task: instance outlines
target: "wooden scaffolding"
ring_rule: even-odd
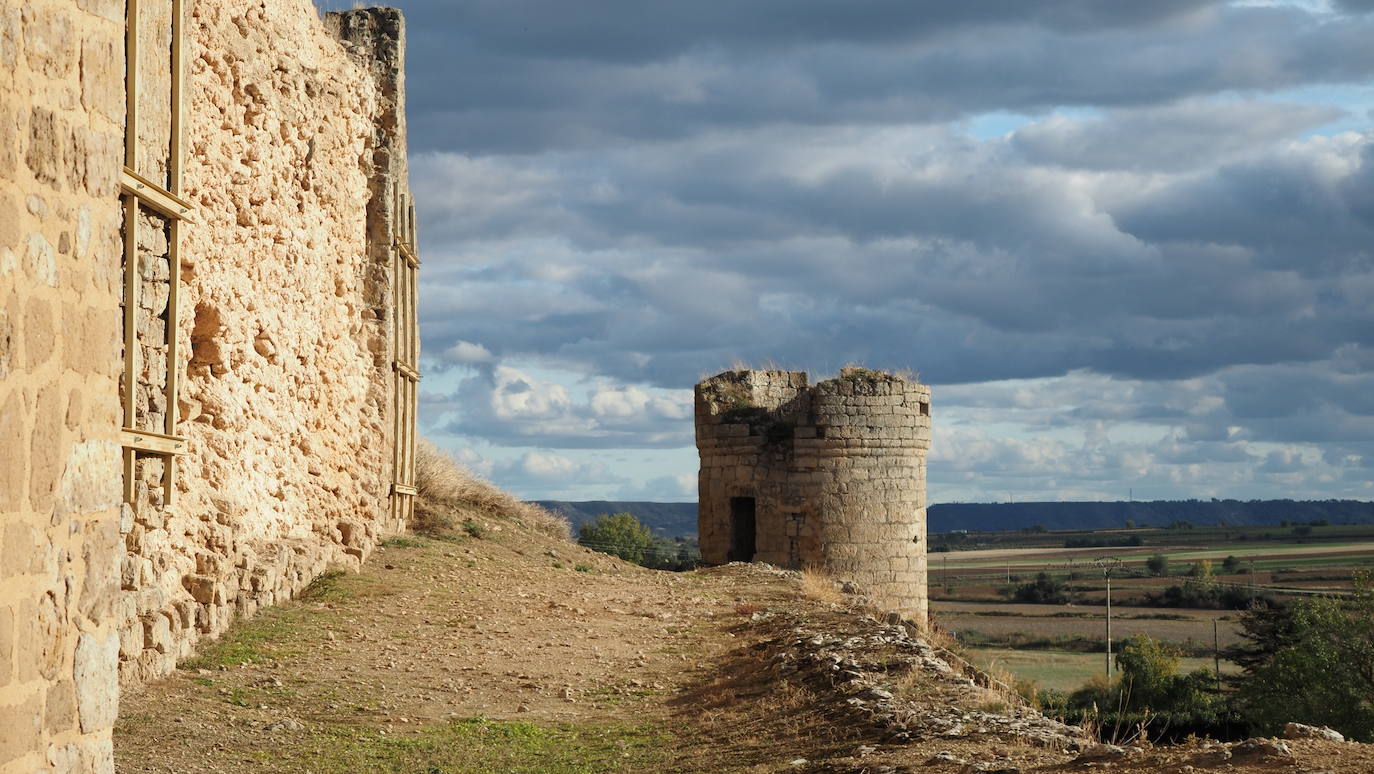
[[[392,190],[394,235],[392,256],[393,322],[392,329],[394,385],[393,396],[394,428],[394,482],[392,486],[391,506],[393,523],[403,526],[411,521],[414,510],[414,497],[417,493],[415,448],[419,373],[419,339],[417,305],[417,275],[420,262],[417,254],[415,209],[411,198],[397,183]]]
[[[138,457],[145,455],[163,457],[163,505],[171,506],[175,490],[176,457],[186,451],[186,440],[177,435],[178,355],[177,335],[180,274],[179,244],[182,224],[193,207],[180,197],[182,168],[182,85],[184,29],[182,0],[171,0],[170,57],[170,130],[167,160],[167,187],[162,187],[139,171],[140,66],[139,52],[140,32],[139,0],[126,0],[126,116],[124,165],[120,179],[124,210],[123,272],[124,290],[123,342],[124,352],[122,429],[124,497],[131,504],[135,498]],[[169,294],[165,316],[164,337],[166,373],[164,385],[165,409],[163,420],[158,427],[138,427],[136,397],[142,357],[137,322],[140,290],[138,224],[140,214],[145,208],[167,219]]]

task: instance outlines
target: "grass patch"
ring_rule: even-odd
[[[567,520],[538,506],[524,502],[484,481],[460,465],[452,458],[431,443],[422,439],[416,446],[416,485],[419,491],[412,528],[425,534],[444,535],[453,530],[458,514],[475,511],[487,517],[514,522],[559,540],[570,540],[571,531]],[[465,520],[461,526],[470,531]]]
[[[808,566],[801,571],[801,592],[806,598],[825,603],[836,604],[843,602],[843,596],[827,572],[820,567]]]
[[[382,541],[382,546],[396,548],[417,548],[424,546],[424,541],[417,538],[402,536],[393,536]]]
[[[222,638],[205,646],[201,654],[181,663],[180,668],[192,670],[236,666],[247,663],[254,664],[277,660],[296,653],[287,644],[291,636],[300,630],[302,621],[312,613],[297,609],[268,608],[262,611],[252,621],[241,621],[234,624]]]
[[[557,724],[544,726],[523,722],[507,722],[475,717],[423,729],[416,735],[390,736],[371,729],[355,727],[326,728],[307,741],[308,751],[292,765],[323,774],[350,772],[465,774],[590,774],[665,770],[673,746],[667,734],[651,726],[620,724]]]
[[[335,601],[349,598],[353,595],[350,589],[344,588],[343,581],[347,573],[341,570],[329,570],[316,577],[298,595],[300,599],[308,601]]]
[[[484,537],[486,531],[484,527],[471,519],[462,521],[463,529],[470,537],[480,539]]]
[[[583,563],[579,563],[575,565],[574,570],[578,572],[587,573],[591,573],[593,568],[589,565]]]

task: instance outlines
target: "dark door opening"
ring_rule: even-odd
[[[753,561],[756,551],[756,506],[754,497],[731,497],[730,508],[732,531],[731,544],[727,560],[748,562]]]

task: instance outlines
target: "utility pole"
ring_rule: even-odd
[[[1101,557],[1094,561],[1102,570],[1106,584],[1105,647],[1105,669],[1106,677],[1110,682],[1112,670],[1112,642],[1111,619],[1111,590],[1110,579],[1112,571],[1121,565],[1121,560],[1116,557]]]
[[[1218,622],[1216,618],[1213,619],[1214,631],[1214,670],[1217,681],[1220,682],[1220,668]]]

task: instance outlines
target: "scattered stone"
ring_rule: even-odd
[[[971,763],[965,766],[961,774],[1022,774],[1021,768],[1010,765],[1004,761],[998,762],[981,762]]]
[[[1276,759],[1292,759],[1294,755],[1288,745],[1278,740],[1258,738],[1251,738],[1235,745],[1230,748],[1230,753],[1236,757]]]
[[[949,764],[950,765],[964,765],[967,761],[947,751],[940,751],[927,760],[925,765],[930,766]]]
[[[1143,753],[1137,748],[1109,744],[1093,743],[1087,745],[1082,751],[1075,762],[1126,760],[1138,757]]]
[[[1314,726],[1291,722],[1284,727],[1284,737],[1288,739],[1317,739],[1336,742],[1344,742],[1345,738],[1341,733],[1325,726]]]

